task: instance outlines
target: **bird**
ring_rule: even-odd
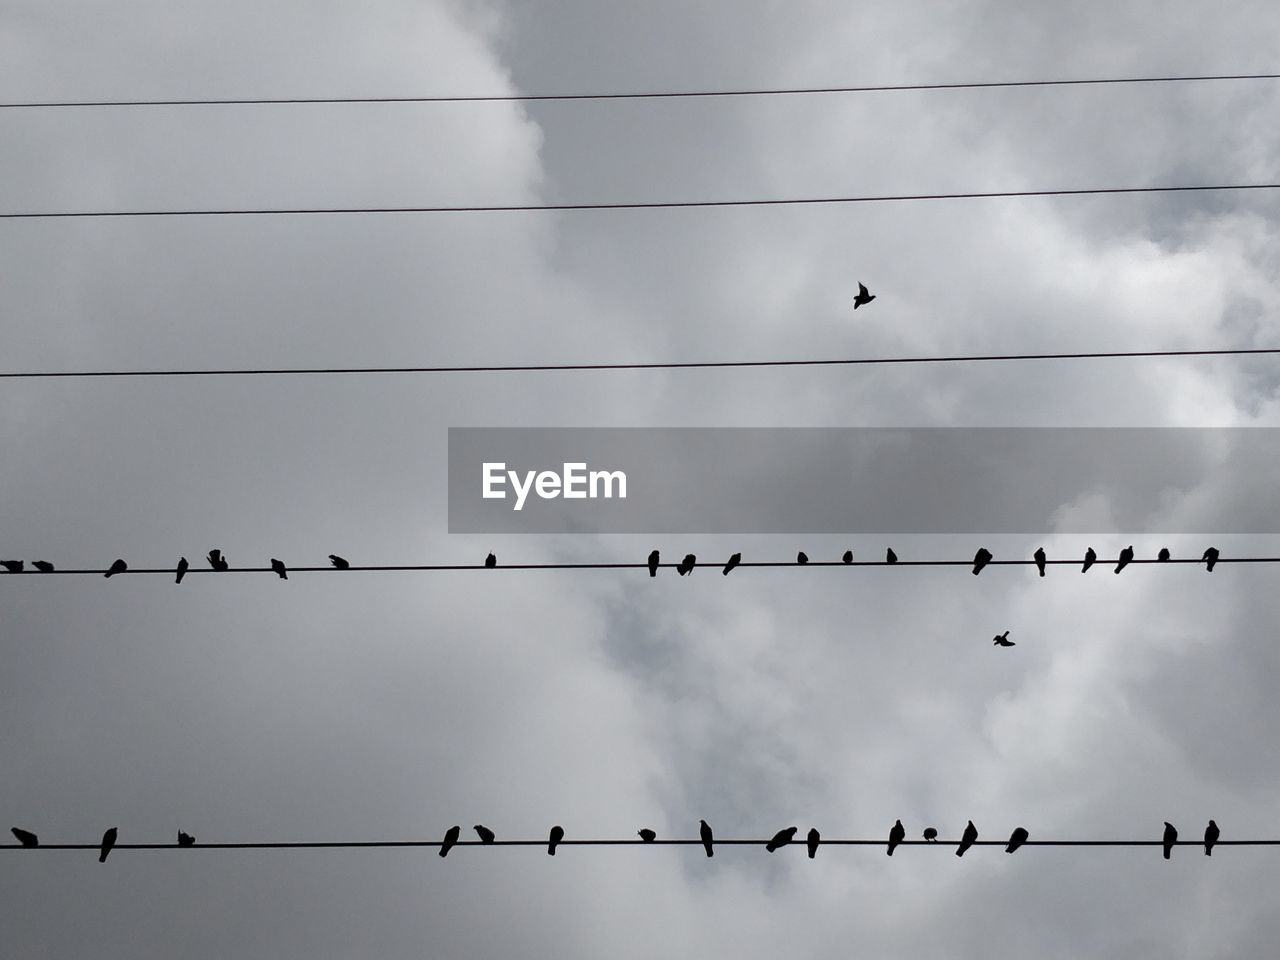
[[[806,553],[802,551],[797,553],[796,563],[799,565],[803,565],[808,563],[809,559]]]
[[[453,845],[458,841],[460,834],[460,828],[457,824],[447,830],[444,836],[438,855],[442,858],[446,856]]]
[[[842,556],[842,562],[846,564],[851,564],[854,558],[852,550],[846,550]]]
[[[898,557],[892,548],[888,548],[886,554],[886,563],[891,564],[896,564],[898,561]]]
[[[175,584],[180,584],[189,567],[189,563],[185,557],[180,557],[179,561],[176,568]]]
[[[905,840],[906,832],[899,818],[890,830],[886,853],[891,857],[896,846]]]
[[[1117,566],[1113,572],[1117,574],[1134,558],[1134,551],[1132,545],[1121,550],[1118,560]]]
[[[937,840],[938,832],[936,828],[932,827],[928,827],[924,829],[922,836],[928,842],[934,842]]]
[[[859,281],[859,291],[854,301],[853,309],[856,310],[859,306],[868,304],[877,297],[869,292],[865,286]]]
[[[563,839],[564,835],[564,830],[560,825],[554,825],[550,831],[547,852],[549,855],[554,856],[556,847]]]
[[[1171,859],[1172,848],[1177,839],[1178,833],[1176,829],[1173,825],[1166,821],[1164,822],[1165,828],[1163,839],[1163,857],[1167,860]]]
[[[1009,839],[1005,852],[1011,854],[1029,838],[1029,833],[1025,828],[1017,827],[1013,831]]]
[[[221,571],[225,571],[229,569],[229,563],[222,555],[220,550],[215,548],[208,553],[207,558],[209,563],[214,570]]]
[[[477,824],[473,828],[483,844],[491,844],[495,841],[496,837],[495,833],[485,826]]]
[[[1004,633],[993,638],[993,643],[994,645],[1007,647],[1016,645],[1015,642],[1008,640],[1008,635],[1010,631],[1006,630]]]
[[[109,578],[114,575],[122,573],[127,571],[127,564],[123,559],[117,558],[111,565],[104,575],[104,577]]]
[[[979,548],[974,557],[972,573],[976,576],[993,559],[993,555],[985,548]]]
[[[47,561],[33,561],[33,566],[40,572],[46,573],[49,572],[54,572],[54,565]]]
[[[766,851],[773,853],[782,846],[789,844],[794,838],[798,828],[794,826],[778,831],[766,845]]]
[[[647,560],[649,575],[652,578],[656,577],[660,556],[659,551],[656,549],[649,553]]]
[[[741,553],[733,553],[726,563],[722,571],[722,574],[727,576],[730,571],[740,564],[741,560]]]
[[[1205,551],[1202,557],[1202,562],[1207,562],[1207,571],[1212,572],[1214,567],[1220,556],[1219,550],[1215,547],[1208,547]]]
[[[638,834],[644,843],[650,843],[654,841],[657,835],[652,829],[643,828],[638,831]]]
[[[5,560],[0,562],[0,566],[2,566],[10,573],[16,573],[24,571],[24,561],[18,560]]]
[[[286,565],[281,561],[275,558],[271,558],[270,563],[271,568],[279,577],[281,579],[288,580]]]
[[[37,835],[28,831],[14,827],[10,830],[23,847],[37,847],[39,842]]]
[[[807,834],[807,849],[809,859],[814,859],[820,842],[820,832],[815,828],[811,828]]]
[[[350,566],[349,562],[344,558],[337,555],[330,554],[328,556],[331,562],[332,567],[339,570],[347,570]]]
[[[497,559],[495,553],[489,552],[484,563],[485,568],[490,569],[496,568]]]
[[[713,834],[712,829],[704,819],[700,821],[700,837],[705,850],[706,856],[709,858],[713,856]]]
[[[1162,562],[1170,561],[1171,557],[1171,554],[1168,548],[1161,548],[1158,554],[1158,560]]]
[[[195,837],[179,830],[178,835],[178,845],[184,847],[195,846]]]
[[[1091,546],[1086,551],[1081,572],[1084,573],[1093,565],[1097,558],[1097,554]]]
[[[1043,548],[1038,548],[1033,555],[1040,577],[1046,576],[1046,568],[1047,558]]]
[[[119,828],[113,827],[104,832],[101,844],[99,862],[101,863],[105,862],[111,849],[115,845]]]
[[[696,563],[696,556],[691,553],[686,555],[677,567],[677,572],[682,576],[691,573]]]
[[[963,856],[964,854],[978,838],[978,831],[970,819],[962,835],[962,839],[956,851],[957,856]]]
[[[1218,841],[1220,833],[1218,826],[1214,820],[1210,818],[1204,834],[1204,851],[1206,856],[1211,856],[1212,847]]]

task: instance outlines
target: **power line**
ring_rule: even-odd
[[[165,377],[315,375],[352,374],[394,374],[493,373],[675,369],[714,369],[911,364],[1104,359],[1167,358],[1280,354],[1280,348],[1228,348],[1224,349],[1083,352],[1075,353],[1042,353],[818,359],[669,362],[640,362],[380,367],[247,368],[75,371],[34,371],[0,372],[0,379]]]
[[[374,214],[479,213],[749,207],[846,204],[861,203],[1014,198],[1271,190],[1280,189],[1280,183],[1258,183],[1059,189],[919,194],[899,194],[804,198],[539,204],[512,204],[388,207],[215,208],[199,208],[143,211],[137,210],[37,212],[0,212],[0,219],[143,218],[161,217]]]
[[[1280,79],[1280,74],[1229,74],[1224,75],[1164,76],[1040,80],[958,82],[783,88],[751,88],[708,90],[570,94],[461,95],[309,98],[239,98],[0,102],[0,109],[78,108],[101,107],[287,105],[514,102],[563,101],[590,101],[740,97],[1012,88],[1264,80]]]

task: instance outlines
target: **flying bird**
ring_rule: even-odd
[[[932,827],[928,827],[924,829],[922,836],[928,842],[934,842],[937,840],[938,832],[936,828]]]
[[[700,837],[705,850],[706,856],[709,858],[713,856],[713,834],[712,829],[704,819],[700,821]]]
[[[117,558],[111,565],[103,577],[109,578],[114,575],[122,573],[127,571],[127,564],[123,559]]]
[[[49,572],[54,572],[54,565],[47,561],[33,561],[33,566],[40,572],[46,573]]]
[[[1212,572],[1215,564],[1219,560],[1220,554],[1219,550],[1214,547],[1208,547],[1205,551],[1202,557],[1202,562],[1207,562],[1207,571]]]
[[[1011,854],[1029,838],[1029,833],[1025,828],[1017,827],[1013,831],[1009,839],[1005,852]]]
[[[1117,574],[1134,558],[1134,551],[1132,545],[1121,550],[1118,560],[1117,566],[1113,572]]]
[[[447,830],[442,842],[438,855],[442,858],[446,856],[454,844],[458,841],[460,834],[460,828],[457,824]]]
[[[773,853],[782,846],[789,844],[794,838],[799,828],[793,826],[782,830],[778,831],[766,845],[766,851]]]
[[[649,553],[647,560],[649,575],[651,578],[656,577],[660,556],[659,551],[656,549]]]
[[[0,562],[0,566],[3,566],[9,573],[16,573],[24,571],[24,561],[18,560],[5,560]]]
[[[1093,548],[1089,547],[1086,551],[1081,572],[1084,573],[1093,565],[1097,558],[1097,555]]]
[[[111,849],[115,845],[117,838],[118,828],[114,827],[109,829],[104,833],[101,844],[99,862],[101,863],[105,862]]]
[[[495,833],[485,826],[477,824],[473,828],[477,834],[482,843],[487,844],[491,844],[495,841],[496,837]]]
[[[803,565],[808,563],[809,559],[806,553],[802,551],[797,553],[796,563],[799,565]]]
[[[842,556],[842,562],[846,564],[851,564],[854,558],[852,550],[846,550]]]
[[[550,831],[547,852],[549,855],[554,856],[556,847],[564,838],[564,830],[560,825],[554,825]]]
[[[1047,558],[1043,548],[1038,548],[1033,555],[1040,577],[1046,576],[1046,568]]]
[[[1161,548],[1158,554],[1158,560],[1162,562],[1170,561],[1171,557],[1171,554],[1168,548]]]
[[[956,851],[957,856],[963,856],[964,854],[978,838],[978,832],[972,821],[970,820],[962,835],[962,839]]]
[[[890,830],[886,853],[891,857],[896,846],[905,840],[906,832],[899,818]]]
[[[1210,818],[1204,834],[1204,851],[1206,856],[1211,856],[1212,847],[1218,841],[1220,834],[1219,828],[1214,820]]]
[[[271,558],[270,563],[271,568],[281,579],[288,580],[286,565],[281,561],[275,558]]]
[[[189,567],[189,563],[185,557],[181,557],[176,568],[175,584],[180,584]]]
[[[39,842],[37,835],[23,829],[14,827],[10,830],[23,847],[37,847]]]
[[[741,553],[735,553],[730,556],[722,571],[722,574],[727,576],[730,571],[740,564],[741,560]]]
[[[898,561],[898,557],[892,548],[888,548],[886,554],[886,563],[891,564],[896,564]]]
[[[682,576],[691,573],[696,563],[696,556],[691,553],[686,555],[682,561],[677,566],[677,572]]]
[[[976,576],[993,559],[993,555],[985,548],[979,548],[974,557],[972,573]]]
[[[815,828],[811,828],[807,834],[807,849],[809,859],[814,859],[820,842],[820,832]]]
[[[182,847],[190,847],[195,845],[195,837],[179,830],[178,835],[178,845]]]
[[[859,291],[857,296],[854,301],[853,309],[856,310],[859,306],[868,304],[877,297],[869,292],[865,286],[859,281]]]
[[[350,566],[349,562],[344,558],[337,555],[330,554],[328,556],[331,562],[332,567],[339,570],[347,570]]]
[[[1016,643],[1008,639],[1009,630],[1006,630],[1004,633],[993,638],[993,643],[994,645],[1007,647],[1016,645]]]
[[[1165,822],[1165,829],[1163,837],[1163,857],[1167,860],[1171,859],[1171,854],[1173,846],[1177,840],[1178,833],[1175,827],[1168,822]]]
[[[652,829],[643,828],[637,832],[643,842],[650,843],[654,841],[657,835]]]
[[[489,552],[484,563],[485,568],[490,569],[496,568],[497,559],[495,553]]]
[[[229,563],[222,555],[220,550],[215,548],[208,553],[207,558],[209,563],[214,570],[221,571],[225,571],[229,569]]]

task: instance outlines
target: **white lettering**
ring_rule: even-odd
[[[520,483],[519,477],[515,471],[507,471],[517,495],[517,498],[514,510],[518,512],[522,509],[525,500],[533,484],[535,475],[535,471],[528,471],[523,486]]]
[[[506,466],[505,462],[494,463],[486,462],[482,464],[483,474],[483,485],[482,498],[505,498],[505,491],[498,491],[494,489],[495,484],[500,485],[504,484],[506,479],[503,474]]]
[[[597,491],[597,481],[603,481],[603,498],[612,498],[614,482],[616,481],[618,489],[618,498],[626,499],[626,474],[622,471],[591,471],[590,476],[590,496],[595,499],[601,495]]]

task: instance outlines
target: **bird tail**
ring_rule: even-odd
[[[109,851],[103,851],[100,853],[99,862],[103,863],[106,861]]]

